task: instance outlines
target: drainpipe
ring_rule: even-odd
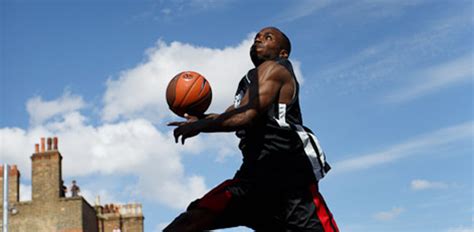
[[[8,232],[8,215],[9,211],[8,200],[8,178],[9,166],[6,164],[4,164],[3,183],[4,181],[3,190],[3,232]]]

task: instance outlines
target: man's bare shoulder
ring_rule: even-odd
[[[259,80],[276,80],[283,81],[287,79],[287,78],[291,78],[291,74],[290,73],[284,66],[273,60],[268,60],[263,63],[257,68],[258,76]]]

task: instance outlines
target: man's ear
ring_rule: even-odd
[[[279,57],[282,58],[288,58],[289,56],[288,52],[286,51],[288,50],[282,49],[279,54]]]

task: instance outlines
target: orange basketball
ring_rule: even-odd
[[[192,71],[185,71],[178,74],[169,82],[166,93],[166,98],[170,109],[176,114],[183,117],[185,113],[196,116],[202,115],[208,108],[212,99],[212,91],[209,83],[203,76],[196,72]]]

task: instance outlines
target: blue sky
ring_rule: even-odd
[[[471,1],[423,0],[402,1],[376,0],[349,1],[345,0],[249,1],[226,0],[84,1],[24,1],[3,0],[0,4],[0,161],[18,165],[22,173],[21,188],[23,201],[30,198],[31,176],[30,156],[40,137],[58,136],[63,160],[63,176],[67,184],[76,178],[90,204],[98,194],[103,202],[141,202],[144,206],[146,231],[157,231],[170,221],[191,201],[222,181],[231,177],[242,161],[233,134],[200,135],[182,146],[174,144],[166,122],[177,119],[167,108],[164,97],[167,82],[181,70],[196,70],[210,80],[214,95],[210,111],[219,112],[232,103],[232,95],[239,79],[251,65],[248,55],[251,38],[262,26],[277,26],[289,36],[293,45],[291,57],[302,85],[301,100],[305,124],[316,131],[333,169],[319,185],[342,231],[473,232],[473,225],[473,101],[473,6]],[[248,231],[245,227],[227,231]]]

